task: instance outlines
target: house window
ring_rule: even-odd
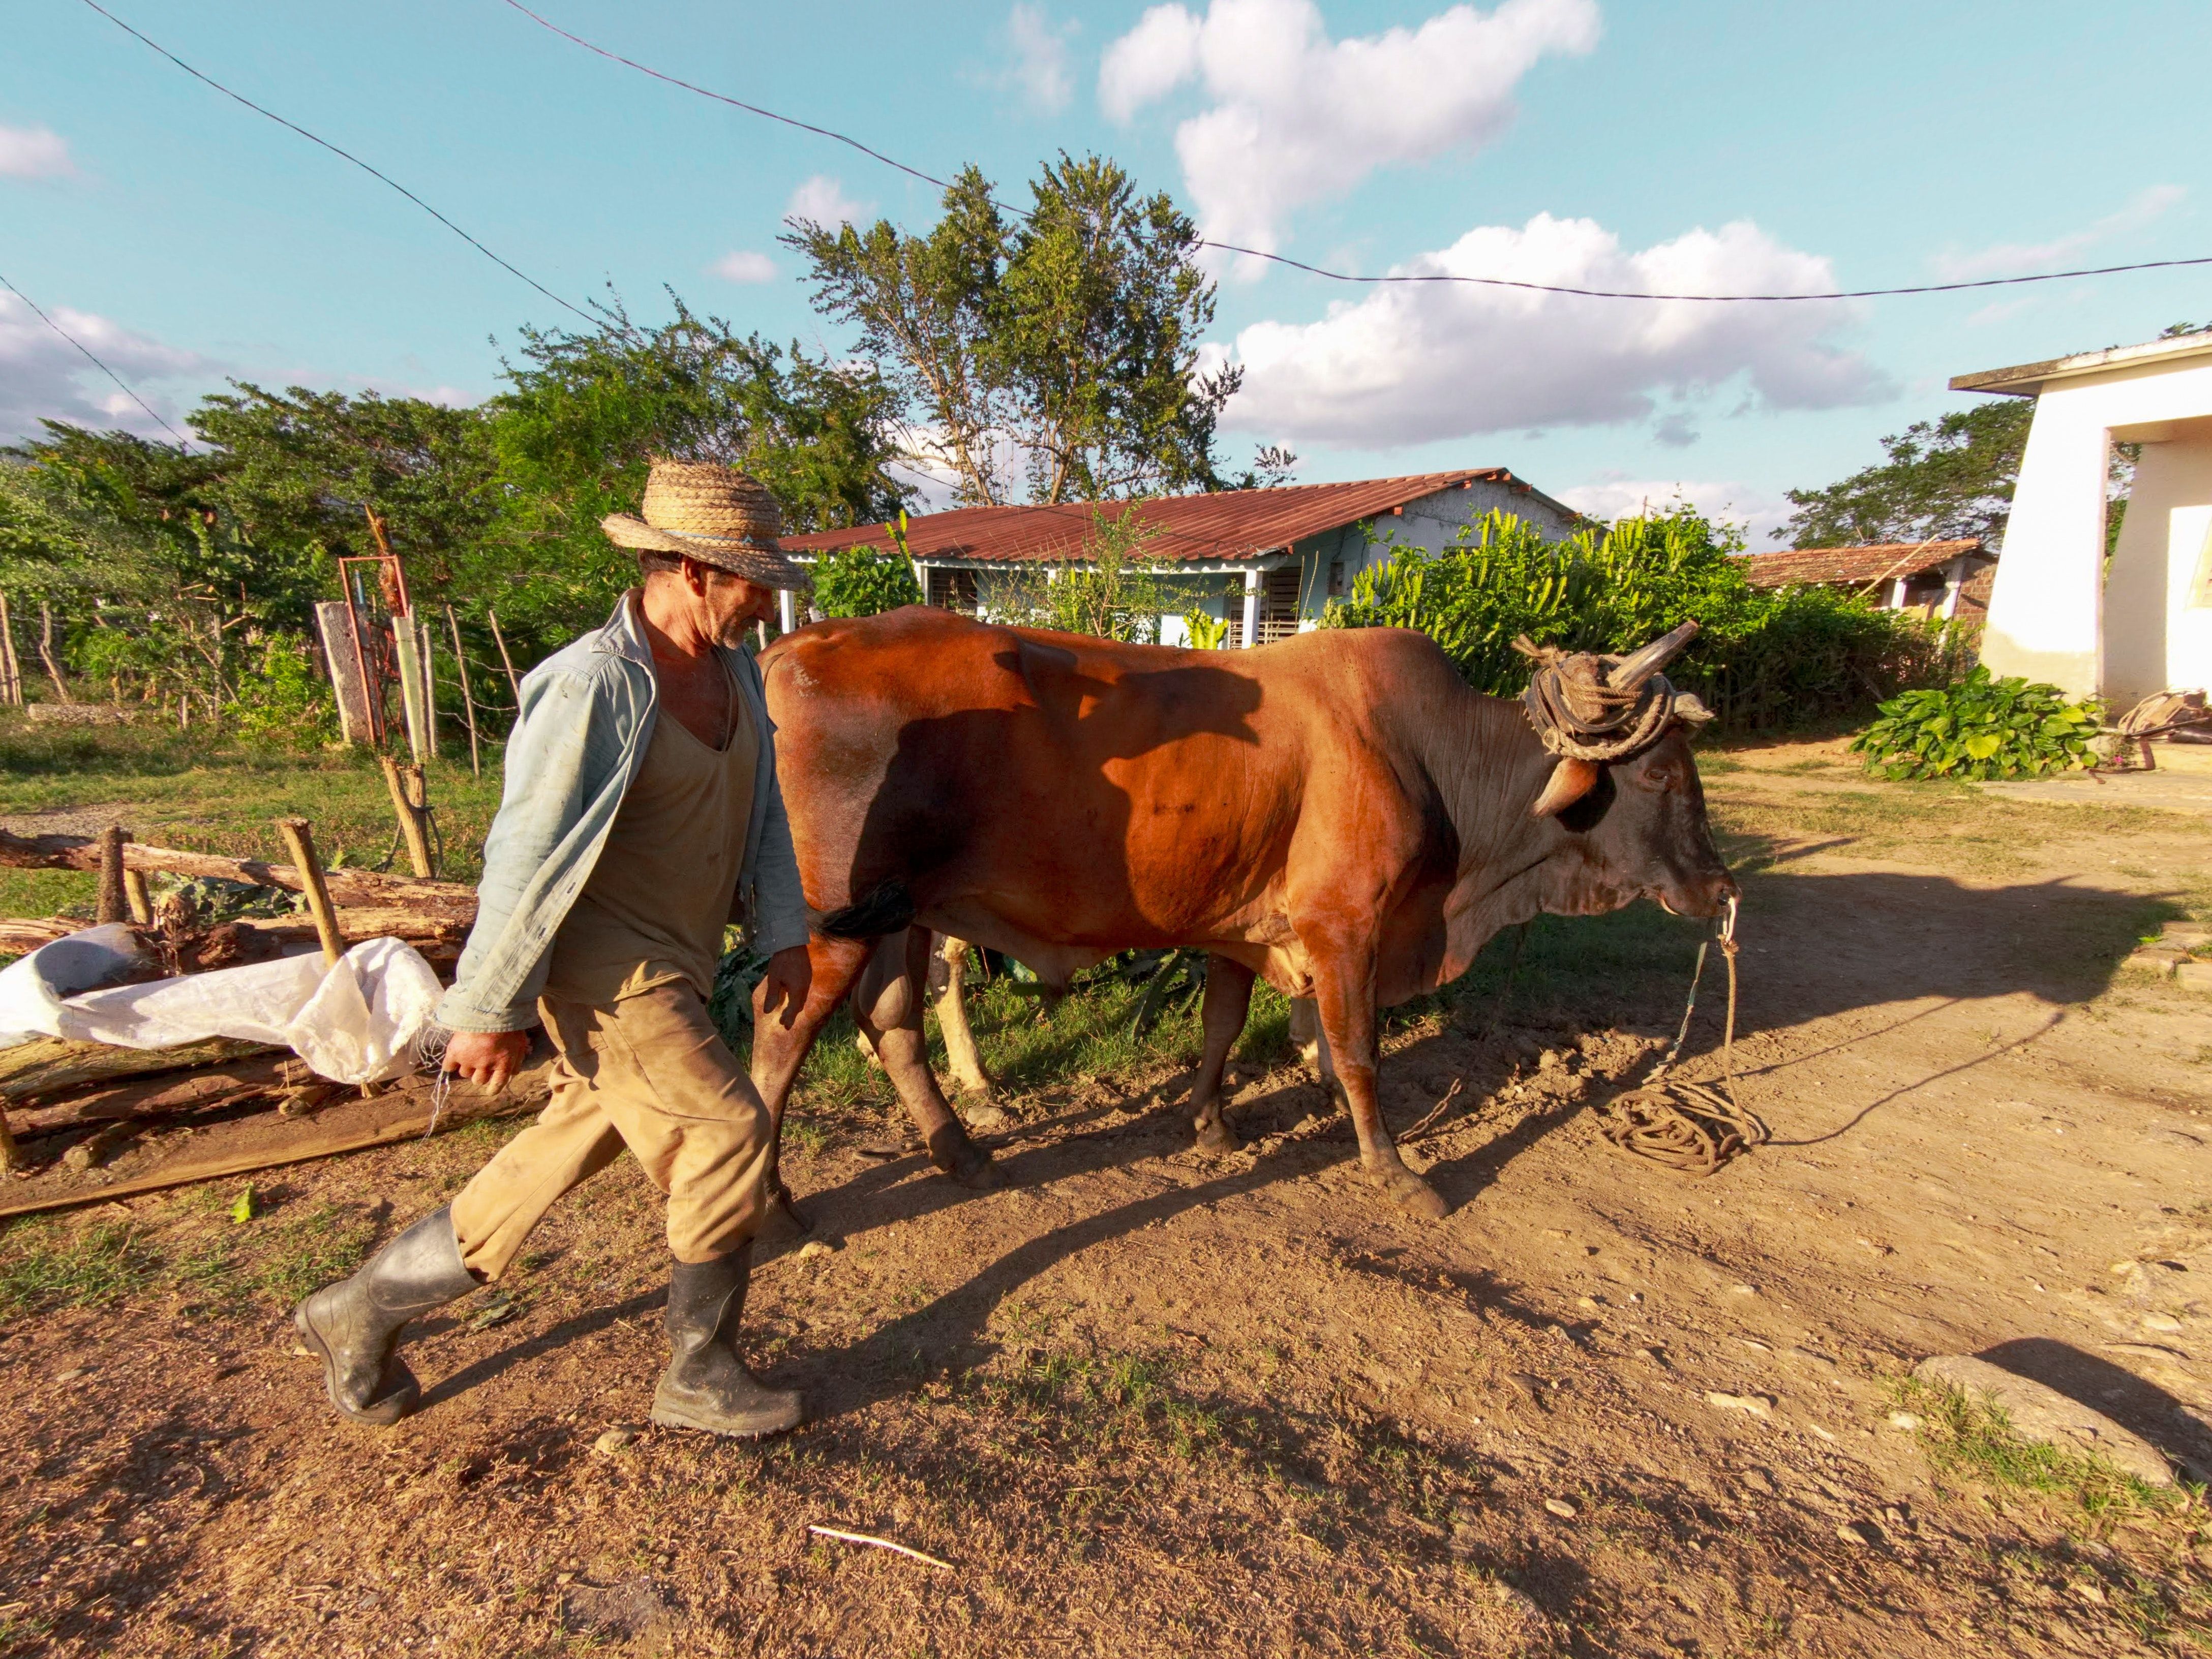
[[[1291,636],[1297,632],[1302,566],[1294,564],[1266,571],[1261,579],[1258,626],[1259,643],[1265,644]]]
[[[927,602],[931,606],[946,609],[972,616],[977,611],[977,585],[975,574],[973,570],[927,568]]]

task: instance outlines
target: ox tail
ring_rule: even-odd
[[[915,910],[913,897],[903,882],[892,878],[884,880],[848,906],[819,914],[813,922],[815,931],[830,937],[854,939],[873,939],[903,930],[914,923]]]

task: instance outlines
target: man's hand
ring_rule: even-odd
[[[763,1016],[781,1008],[781,1024],[787,1028],[793,1026],[808,999],[811,982],[811,958],[804,945],[784,948],[772,956],[760,986],[759,1012]]]
[[[532,1034],[526,1030],[495,1033],[455,1032],[452,1036],[442,1061],[442,1068],[475,1082],[489,1094],[498,1094],[527,1055],[532,1043]]]

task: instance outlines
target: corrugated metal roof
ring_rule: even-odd
[[[1373,480],[1212,493],[1099,504],[1096,510],[1114,520],[1132,508],[1152,535],[1145,549],[1149,558],[1199,562],[1243,560],[1286,548],[1299,540],[1389,513],[1392,509],[1440,491],[1484,480],[1550,501],[1501,467]],[[1066,561],[1079,557],[1092,526],[1091,504],[969,507],[910,517],[908,547],[917,560],[961,560],[988,563]],[[888,527],[880,524],[782,538],[784,548],[804,554],[825,552],[858,545],[892,546]]]
[[[1964,554],[1994,563],[1995,556],[1985,553],[1978,538],[1968,538],[1922,543],[1893,543],[1741,555],[1748,581],[1760,587],[1872,582],[1917,575],[1942,566]]]

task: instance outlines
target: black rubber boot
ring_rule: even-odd
[[[324,1363],[327,1394],[341,1413],[356,1422],[386,1426],[414,1411],[419,1401],[419,1384],[396,1353],[400,1331],[409,1322],[475,1289],[481,1281],[465,1266],[448,1209],[442,1207],[413,1223],[349,1279],[310,1294],[295,1310],[294,1323],[307,1345]]]
[[[735,1253],[701,1264],[673,1263],[665,1322],[672,1358],[658,1386],[650,1417],[657,1424],[751,1439],[787,1431],[804,1420],[803,1403],[798,1392],[769,1389],[753,1377],[734,1350],[734,1338],[742,1322],[753,1248],[750,1240]]]

